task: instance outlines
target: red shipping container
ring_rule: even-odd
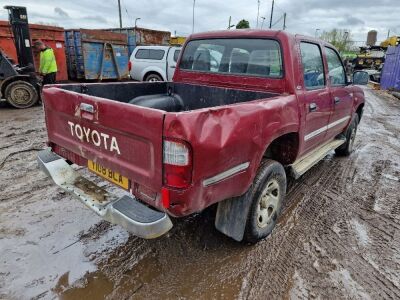
[[[31,43],[39,39],[54,50],[58,68],[57,77],[57,81],[63,81],[68,80],[66,57],[65,52],[64,29],[60,27],[34,24],[29,24]],[[15,49],[12,31],[8,21],[0,21],[0,49],[8,56],[17,62],[17,58],[16,49]],[[35,67],[37,71],[39,68],[39,53],[33,51],[35,62]]]

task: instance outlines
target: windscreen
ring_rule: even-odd
[[[280,45],[277,41],[269,39],[237,39],[214,39],[194,40],[189,42],[186,46],[180,64],[180,69],[187,70],[216,73],[277,78],[282,77],[283,71]]]

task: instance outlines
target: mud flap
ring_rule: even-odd
[[[247,219],[251,204],[252,202],[245,195],[238,197],[227,199],[221,202],[219,202],[216,215],[215,223],[215,227],[221,232],[237,241],[242,241],[246,225]]]

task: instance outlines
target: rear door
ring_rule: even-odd
[[[338,53],[333,48],[325,47],[325,52],[328,68],[329,77],[330,95],[331,101],[333,106],[333,110],[329,122],[327,136],[328,138],[332,138],[342,132],[350,120],[353,101],[353,96],[351,90],[351,86],[348,86],[346,82],[346,73],[340,57]]]
[[[52,87],[44,89],[43,95],[49,141],[55,149],[59,149],[58,153],[64,157],[74,157],[78,156],[85,165],[85,160],[91,160],[131,180],[131,189],[138,183],[156,191],[160,190],[162,183],[162,136],[164,112],[160,111],[82,94]]]
[[[320,144],[326,140],[326,135],[327,127],[332,108],[330,97],[329,90],[326,84],[324,63],[323,62],[322,53],[320,45],[309,42],[300,42],[301,57],[303,69],[304,86],[303,103],[303,111],[305,115],[305,119],[303,149],[303,153]]]
[[[174,75],[175,69],[176,69],[177,61],[179,57],[181,49],[176,47],[171,47],[169,51],[168,50],[167,65],[167,81],[171,81]]]

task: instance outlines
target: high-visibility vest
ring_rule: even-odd
[[[46,48],[46,49],[40,52],[40,65],[39,72],[43,74],[47,74],[55,72],[57,72],[57,65],[53,49],[49,48]]]

